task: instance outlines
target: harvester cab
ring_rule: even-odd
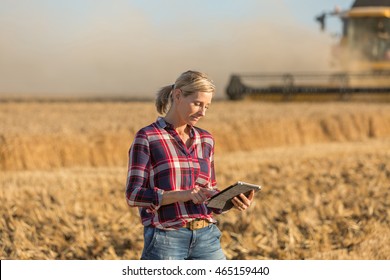
[[[338,14],[343,23],[343,32],[339,47],[340,50],[338,60],[340,63],[340,67],[346,71],[368,71],[377,72],[390,71],[390,0],[356,0],[350,10]]]
[[[267,100],[313,100],[318,101],[322,99],[329,100],[339,99],[344,100],[361,99],[368,100],[372,99],[389,100],[390,96],[390,0],[355,0],[349,10],[341,10],[337,8],[332,11],[323,13],[314,18],[319,22],[321,30],[326,30],[326,18],[330,16],[337,16],[342,22],[342,30],[340,39],[333,54],[333,61],[337,62],[338,71],[330,73],[320,73],[310,72],[306,73],[242,74],[233,74],[226,90],[229,99],[234,100],[242,99],[246,96],[251,96]]]

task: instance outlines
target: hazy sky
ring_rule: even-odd
[[[244,72],[269,72],[325,70],[329,69],[330,46],[336,39],[329,34],[340,30],[341,25],[338,19],[330,19],[328,33],[321,33],[314,17],[324,11],[333,10],[336,5],[344,9],[351,7],[352,0],[201,0],[194,1],[182,0],[33,0],[0,0],[0,95],[11,94],[39,95],[48,94],[93,94],[153,96],[159,87],[173,83],[180,73],[189,69],[207,72],[216,82],[219,96],[223,96],[230,74]]]

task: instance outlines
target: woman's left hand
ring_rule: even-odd
[[[251,204],[253,200],[254,196],[254,191],[252,190],[247,198],[243,193],[242,193],[232,199],[232,203],[234,204],[235,208],[241,211],[243,211],[247,209]]]

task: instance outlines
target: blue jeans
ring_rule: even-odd
[[[226,258],[222,250],[220,243],[221,232],[216,225],[212,224],[202,229],[192,231],[186,228],[182,228],[175,230],[162,230],[152,227],[144,227],[144,248],[142,253],[141,260],[225,260]]]

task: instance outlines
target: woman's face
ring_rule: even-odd
[[[192,95],[184,96],[180,91],[180,95],[178,104],[178,108],[179,116],[182,122],[184,122],[189,125],[194,126],[201,118],[205,116],[206,112],[210,105],[213,97],[213,93],[209,92],[199,92],[191,94]]]

